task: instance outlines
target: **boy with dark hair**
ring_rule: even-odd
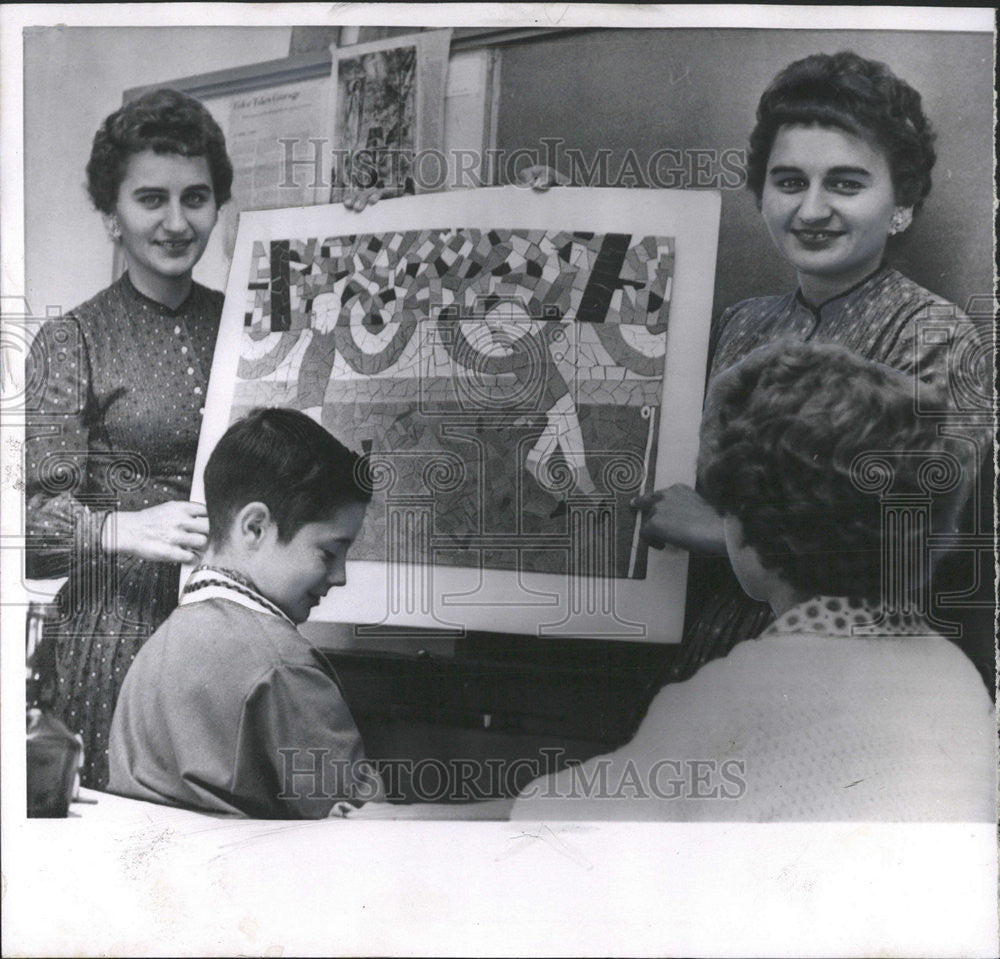
[[[286,409],[258,409],[230,427],[213,451],[205,470],[205,493],[210,530],[207,554],[186,583],[178,608],[143,647],[126,676],[112,722],[109,791],[141,799],[261,818],[321,818],[336,811],[340,800],[365,800],[380,797],[380,780],[364,759],[362,741],[329,665],[296,629],[331,587],[346,584],[346,555],[361,527],[371,494],[366,463],[303,413]]]

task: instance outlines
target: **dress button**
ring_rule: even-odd
[[[187,371],[186,371],[188,375],[193,375],[194,373],[193,367],[188,366]]]
[[[175,335],[179,335],[181,333],[181,329],[179,325],[175,325],[174,330],[175,331],[173,331]]]
[[[186,346],[182,346],[181,349],[181,353],[185,355],[188,351],[188,347]]]

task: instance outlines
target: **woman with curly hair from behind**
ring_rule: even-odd
[[[777,619],[753,641],[743,642],[686,681],[665,686],[654,699],[634,739],[622,749],[530,784],[514,806],[514,818],[784,821],[994,821],[996,785],[994,707],[973,665],[956,646],[936,633],[911,600],[931,574],[926,535],[950,530],[962,497],[967,448],[936,429],[949,404],[943,391],[926,389],[916,413],[913,379],[889,367],[867,361],[836,344],[780,343],[758,349],[712,381],[703,422],[699,474],[706,500],[720,515],[730,562],[746,594],[767,604]],[[887,510],[889,501],[904,504],[903,512]]]

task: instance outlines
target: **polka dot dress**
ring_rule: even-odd
[[[883,263],[877,271],[852,288],[816,307],[809,305],[797,291],[783,295],[748,299],[725,310],[714,325],[710,342],[710,379],[727,369],[758,347],[784,340],[792,342],[820,341],[841,344],[860,356],[927,379],[943,376],[947,355],[946,345],[917,339],[920,326],[931,308],[960,316],[955,307]],[[727,560],[693,557],[689,579],[684,644],[671,679],[685,679],[707,661],[726,655],[737,642],[757,636],[773,618],[768,605],[751,600],[740,586]]]
[[[55,643],[57,672],[56,713],[73,730],[82,733],[85,749],[84,786],[100,789],[106,787],[108,732],[123,677],[143,642],[177,605],[179,566],[104,554],[100,546],[103,526],[108,512],[139,510],[171,500],[188,500],[212,357],[224,296],[194,283],[186,301],[175,311],[137,292],[127,275],[66,317],[46,322],[33,347],[27,370],[29,416],[25,457],[29,576],[69,578],[56,599],[58,617],[46,625],[46,639]]]

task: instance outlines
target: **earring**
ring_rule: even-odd
[[[894,213],[891,220],[889,231],[890,235],[896,235],[904,231],[910,224],[912,216],[909,210],[897,209]]]
[[[117,218],[109,217],[105,221],[106,229],[110,239],[113,241],[118,241],[121,237],[121,228]]]

